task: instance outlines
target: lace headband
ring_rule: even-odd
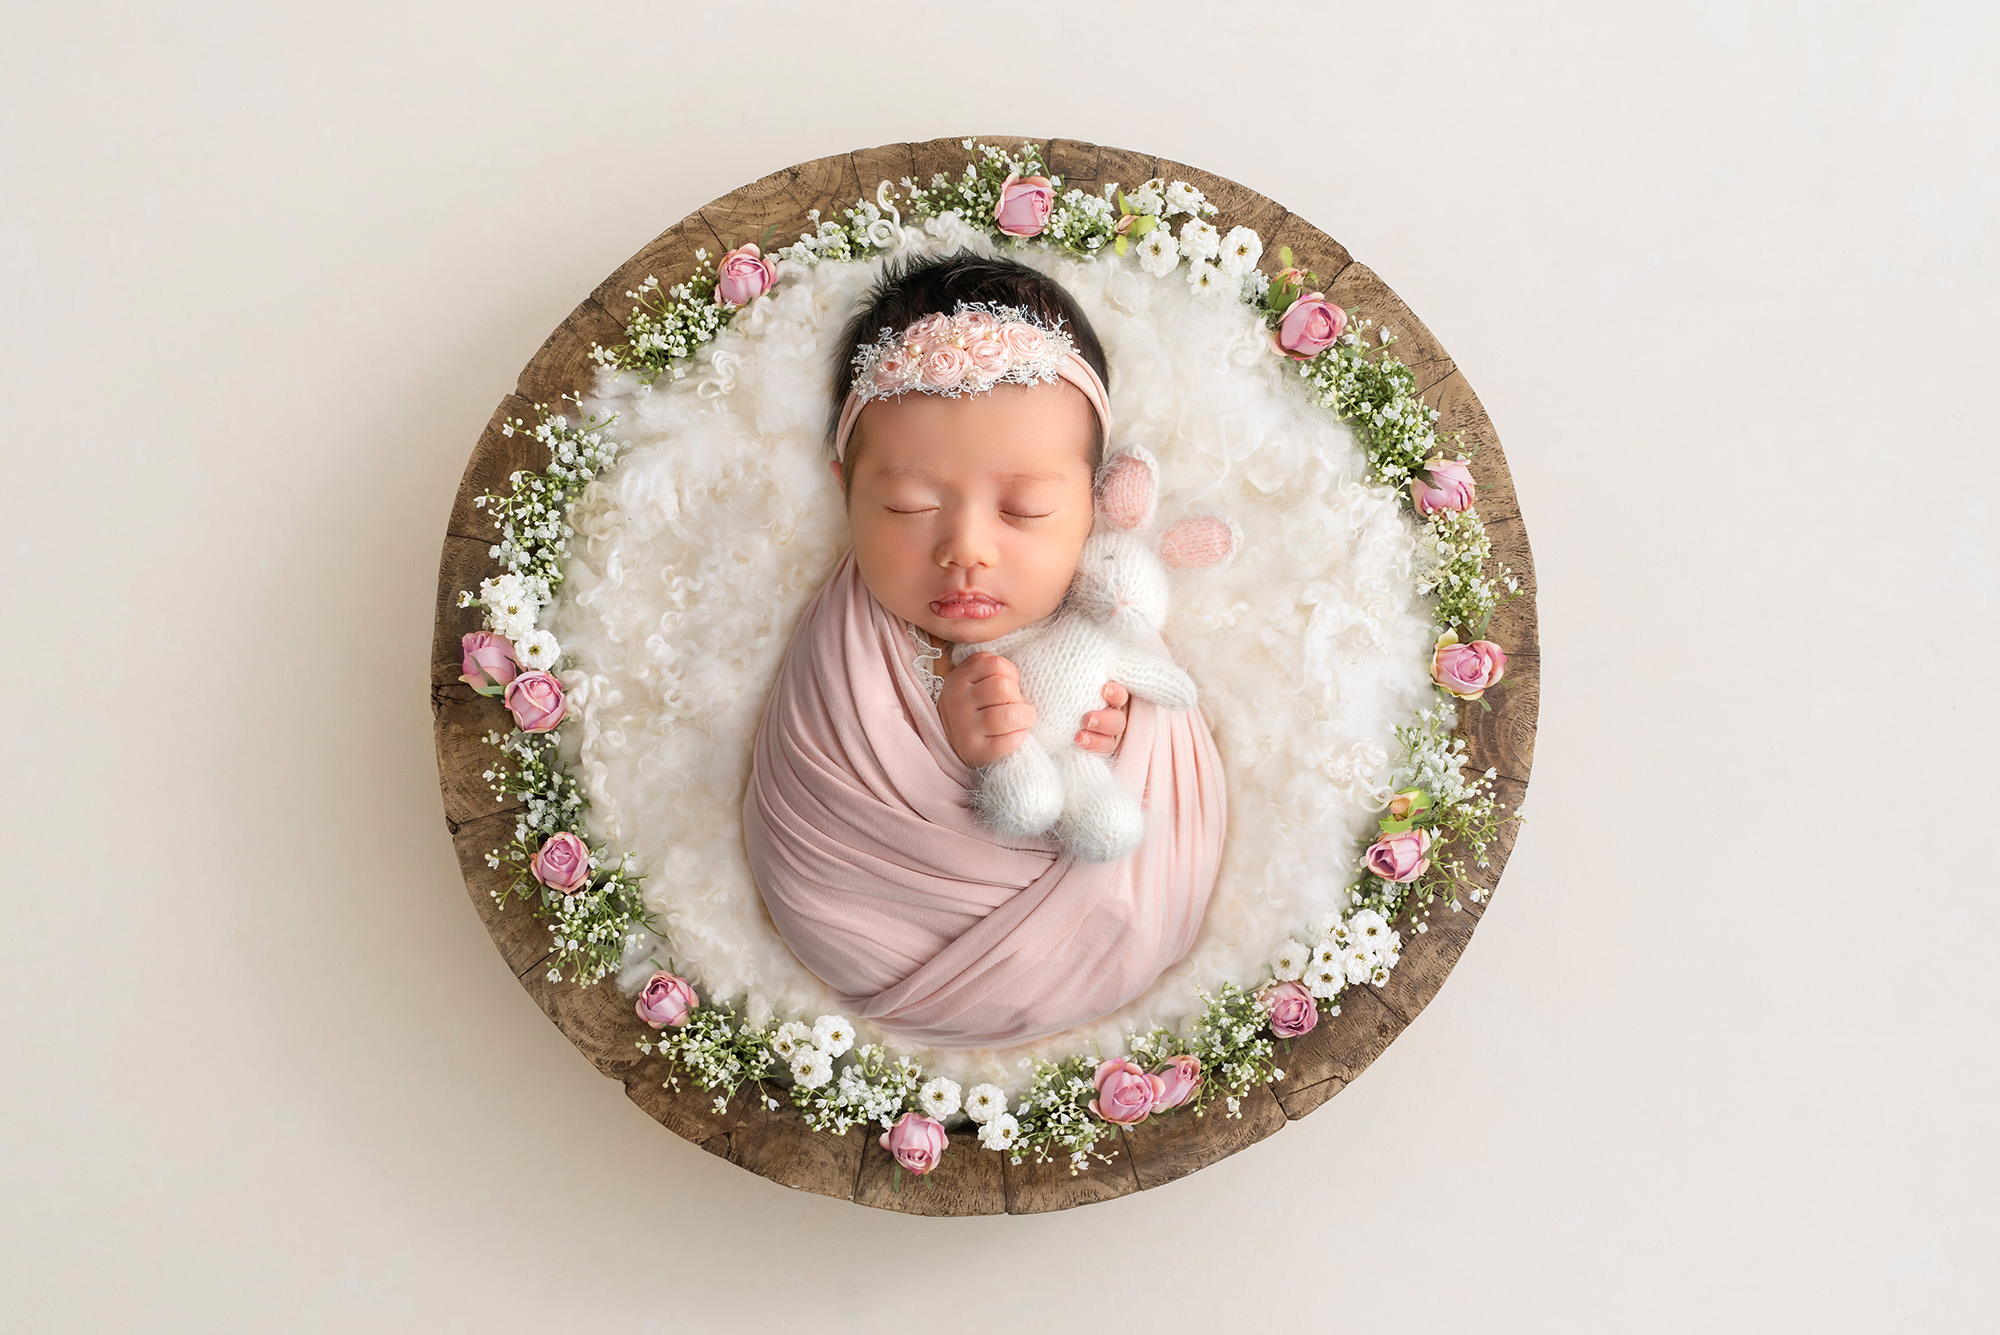
[[[1025,308],[961,301],[949,317],[937,312],[922,317],[900,332],[885,327],[878,339],[855,353],[850,389],[840,415],[834,441],[835,457],[842,458],[860,412],[869,402],[914,391],[949,396],[985,392],[1002,382],[1029,384],[1067,380],[1083,392],[1096,413],[1107,443],[1112,430],[1106,387],[1058,321],[1053,327]]]

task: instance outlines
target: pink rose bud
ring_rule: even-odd
[[[1016,361],[1033,361],[1044,356],[1047,349],[1047,339],[1043,332],[1035,326],[1024,322],[1010,322],[1000,327],[999,335]]]
[[[936,1167],[948,1143],[948,1137],[940,1122],[914,1112],[906,1112],[893,1126],[879,1137],[879,1143],[903,1169],[920,1176],[928,1173]]]
[[[1103,1121],[1120,1125],[1132,1125],[1142,1121],[1154,1110],[1164,1090],[1162,1077],[1149,1074],[1130,1060],[1114,1058],[1101,1062],[1095,1072],[1094,1083],[1098,1097],[1089,1102],[1089,1110]]]
[[[1196,1056],[1182,1054],[1171,1058],[1151,1074],[1161,1082],[1161,1093],[1154,1106],[1156,1112],[1179,1107],[1195,1094],[1203,1080],[1200,1061]]]
[[[1429,809],[1431,805],[1429,795],[1421,789],[1411,788],[1392,794],[1387,806],[1387,814],[1390,819],[1400,821]]]
[[[573,893],[587,885],[591,875],[590,857],[586,844],[575,833],[561,832],[546,840],[532,858],[530,865],[531,874],[543,885],[564,894]]]
[[[1437,684],[1451,694],[1463,699],[1479,699],[1486,689],[1499,682],[1504,675],[1506,656],[1498,645],[1483,640],[1465,644],[1458,643],[1456,633],[1448,631],[1439,637],[1434,650],[1433,677]]]
[[[1476,486],[1467,465],[1458,461],[1436,458],[1427,462],[1412,477],[1411,490],[1415,506],[1421,514],[1428,515],[1442,511],[1462,511],[1472,505]]]
[[[1023,177],[1010,173],[1001,186],[994,213],[997,229],[1008,236],[1031,237],[1043,232],[1052,210],[1053,191],[1050,179],[1042,176]]]
[[[935,347],[924,356],[924,379],[938,388],[948,388],[957,384],[963,379],[971,363],[965,350],[947,343]]]
[[[462,674],[460,680],[477,689],[484,687],[504,687],[518,675],[519,669],[511,641],[489,632],[481,631],[464,634],[462,638]]]
[[[1363,861],[1368,870],[1386,882],[1404,883],[1418,879],[1429,867],[1427,854],[1432,838],[1430,830],[1417,828],[1395,833],[1384,833],[1364,852]]]
[[[717,303],[738,306],[745,305],[769,289],[775,278],[775,265],[769,258],[762,256],[758,244],[750,243],[725,253],[718,266],[715,293]]]
[[[537,670],[521,674],[508,684],[502,698],[505,705],[512,714],[519,729],[524,732],[535,733],[550,731],[562,721],[566,711],[566,699],[560,682],[548,672]]]
[[[1345,310],[1327,301],[1320,292],[1309,292],[1295,299],[1283,314],[1272,342],[1279,350],[1299,360],[1308,360],[1334,344],[1344,331],[1346,320]]]
[[[1274,984],[1259,993],[1268,1012],[1270,1029],[1275,1036],[1282,1038],[1296,1037],[1309,1031],[1316,1025],[1318,1017],[1317,1005],[1309,991],[1298,982],[1287,981]]]
[[[635,1009],[639,1018],[652,1028],[679,1027],[685,1023],[691,1011],[700,1005],[698,996],[687,980],[667,972],[655,972],[648,981],[638,998]]]

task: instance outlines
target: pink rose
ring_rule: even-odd
[[[972,343],[966,351],[972,369],[983,378],[997,378],[1008,370],[1012,360],[1005,345],[996,339],[982,339]]]
[[[1033,325],[1023,322],[1010,322],[1000,327],[999,334],[1015,361],[1033,361],[1044,357],[1047,347],[1047,340],[1042,330]]]
[[[1130,1060],[1114,1058],[1101,1062],[1095,1072],[1094,1083],[1098,1096],[1089,1103],[1089,1110],[1103,1121],[1120,1125],[1132,1125],[1142,1121],[1154,1110],[1164,1090],[1162,1077],[1149,1074]]]
[[[1506,655],[1498,645],[1483,640],[1465,644],[1458,643],[1456,632],[1448,631],[1439,637],[1434,650],[1433,676],[1438,685],[1454,696],[1466,699],[1479,699],[1486,689],[1499,682],[1504,674]]]
[[[462,638],[462,674],[460,680],[477,689],[488,686],[504,687],[517,676],[519,670],[511,641],[489,632],[481,631],[464,634]]]
[[[1467,464],[1437,457],[1429,461],[1411,478],[1411,490],[1415,506],[1421,514],[1428,515],[1441,511],[1463,511],[1474,502],[1475,485]]]
[[[906,342],[915,345],[923,351],[947,343],[952,335],[949,317],[935,312],[924,316],[912,324],[905,333]]]
[[[758,244],[750,243],[725,253],[718,266],[715,293],[717,303],[742,307],[769,289],[775,278],[775,265],[769,258],[762,256]]]
[[[989,313],[975,310],[965,312],[957,317],[958,330],[968,342],[985,338],[992,334],[998,326],[996,319]]]
[[[546,840],[531,859],[530,872],[542,885],[564,894],[573,893],[588,884],[591,874],[589,850],[578,836],[569,832],[561,832]]]
[[[920,1176],[928,1173],[935,1168],[948,1143],[948,1137],[940,1122],[914,1112],[906,1112],[893,1126],[879,1137],[879,1143],[903,1169]]]
[[[1274,345],[1281,351],[1299,360],[1308,360],[1333,344],[1345,330],[1345,310],[1327,301],[1320,292],[1309,292],[1295,299],[1281,317],[1279,328],[1273,337]]]
[[[521,674],[508,684],[502,698],[521,731],[531,733],[551,731],[562,721],[566,711],[566,699],[560,682],[548,672],[537,670]]]
[[[685,1023],[690,1012],[700,1005],[698,996],[687,980],[667,972],[655,972],[648,981],[638,998],[635,1009],[639,1017],[652,1028],[679,1027]]]
[[[1266,1006],[1271,1032],[1279,1038],[1297,1037],[1309,1031],[1316,1025],[1318,1017],[1317,1006],[1309,991],[1297,981],[1275,983],[1260,994]]]
[[[1156,1111],[1163,1111],[1181,1106],[1199,1089],[1203,1079],[1200,1060],[1192,1055],[1183,1054],[1171,1058],[1151,1074],[1161,1082],[1161,1093],[1154,1106]]]
[[[1417,879],[1429,868],[1427,853],[1432,837],[1429,829],[1415,828],[1406,831],[1382,834],[1364,853],[1363,861],[1368,870],[1386,882],[1405,883]]]
[[[959,383],[970,366],[970,360],[965,350],[950,344],[944,344],[935,347],[924,356],[924,377],[927,382],[941,389],[951,387]]]
[[[1001,185],[994,213],[996,227],[1004,234],[1016,237],[1032,237],[1043,231],[1052,210],[1053,190],[1049,179],[1042,176],[1022,177],[1011,172]]]

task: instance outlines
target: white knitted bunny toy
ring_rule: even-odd
[[[1097,486],[1097,522],[1082,552],[1076,576],[1062,605],[1049,618],[987,642],[955,646],[955,664],[982,650],[1000,654],[1016,664],[1023,693],[1037,711],[1037,724],[1016,750],[981,770],[975,804],[985,821],[1005,836],[1030,837],[1048,832],[1081,861],[1113,861],[1130,853],[1144,838],[1144,815],[1138,800],[1119,786],[1107,756],[1079,749],[1073,741],[1085,713],[1104,707],[1103,687],[1111,680],[1168,711],[1194,707],[1197,687],[1180,667],[1144,647],[1142,637],[1164,625],[1169,603],[1168,569],[1206,568],[1227,559],[1241,544],[1240,532],[1226,520],[1204,516],[1171,525],[1153,546],[1138,534],[1153,518],[1158,467],[1150,452],[1133,445],[1107,462]]]

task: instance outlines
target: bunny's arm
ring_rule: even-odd
[[[1182,711],[1195,706],[1198,693],[1195,684],[1186,672],[1166,658],[1128,645],[1120,650],[1110,678],[1125,686],[1132,694],[1149,700],[1169,711]]]

